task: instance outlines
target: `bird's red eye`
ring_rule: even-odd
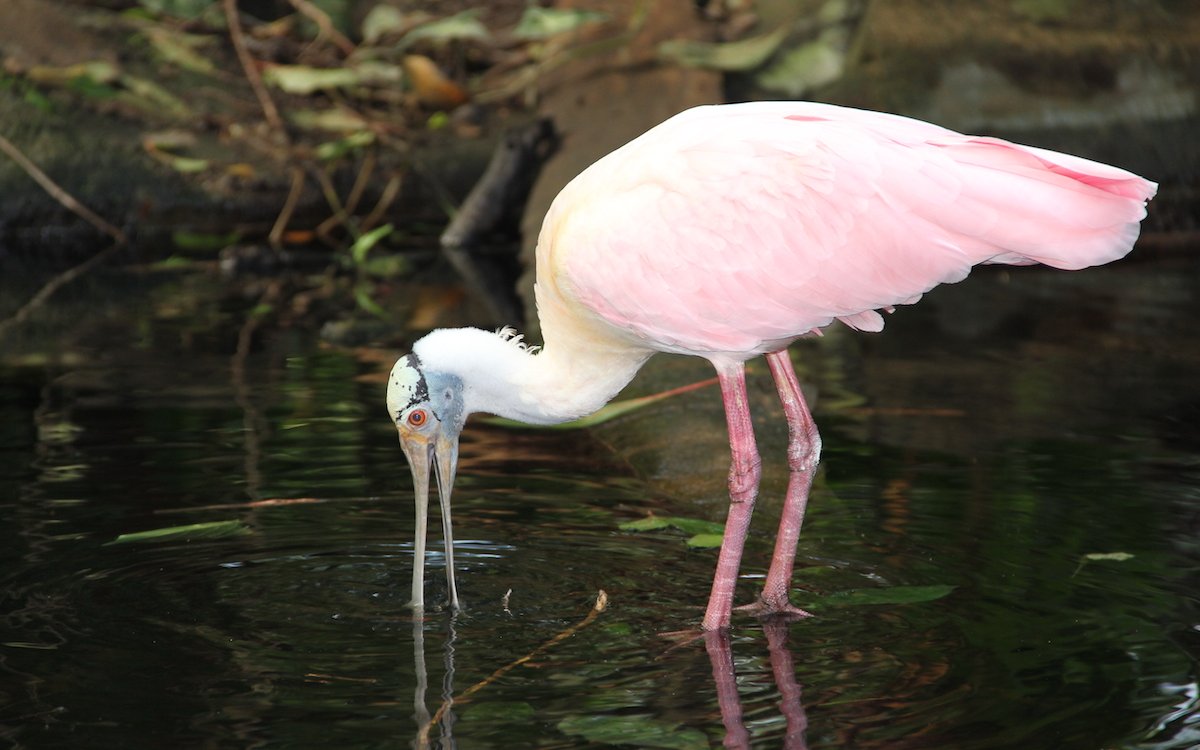
[[[428,418],[426,411],[422,409],[416,409],[409,414],[408,421],[411,426],[420,427],[424,425]]]

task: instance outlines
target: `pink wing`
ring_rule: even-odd
[[[937,284],[960,281],[976,263],[1047,264],[1068,270],[1106,263],[1130,252],[1155,185],[1125,171],[1083,159],[988,138],[970,137],[912,119],[826,105],[775,102],[698,108],[682,113],[597,162],[564,189],[547,215],[548,270],[559,272],[558,285],[609,323],[665,351],[742,356],[768,351],[837,320],[862,330],[880,330],[884,323],[877,310],[913,302]]]

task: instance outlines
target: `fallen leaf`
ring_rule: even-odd
[[[308,95],[318,91],[355,85],[360,82],[359,76],[355,69],[342,67],[338,68],[317,68],[301,65],[271,65],[263,71],[262,78],[264,82],[285,92],[300,95]]]
[[[402,66],[421,105],[434,109],[451,109],[465,102],[468,98],[465,91],[446,76],[431,59],[422,55],[406,55],[402,61]]]
[[[956,589],[955,585],[919,585],[917,586],[899,586],[883,588],[852,589],[835,592],[804,606],[814,608],[829,606],[898,605],[925,602],[943,598]]]
[[[1113,552],[1111,553],[1091,553],[1084,555],[1084,558],[1090,561],[1114,561],[1121,562],[1126,561],[1135,557],[1133,554],[1124,552]]]
[[[398,45],[401,48],[407,48],[416,42],[424,40],[436,42],[442,42],[454,40],[489,40],[490,34],[478,18],[481,9],[475,8],[466,10],[452,16],[422,24],[414,28],[403,37]]]
[[[707,736],[699,730],[657,720],[649,715],[607,714],[594,714],[569,717],[558,722],[557,727],[564,734],[582,737],[590,743],[608,746],[628,746],[674,750],[707,750],[710,746]]]
[[[208,539],[242,536],[253,532],[250,527],[237,520],[229,520],[168,527],[124,534],[107,543],[109,545],[132,543]]]
[[[535,5],[527,5],[513,33],[514,37],[525,40],[539,40],[577,29],[588,24],[606,21],[610,16],[603,12],[575,9],[546,8]]]
[[[686,533],[697,535],[711,534],[721,536],[725,527],[720,523],[699,519],[680,517],[651,515],[644,518],[619,524],[619,529],[626,531],[649,531],[667,528],[675,528]]]
[[[770,33],[733,42],[715,43],[699,42],[691,40],[671,40],[661,43],[658,51],[661,58],[680,65],[729,72],[743,72],[753,70],[765,63],[778,48],[789,32],[788,26],[781,26]]]

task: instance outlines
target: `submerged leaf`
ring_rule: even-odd
[[[852,589],[833,593],[807,605],[813,608],[821,606],[904,604],[925,602],[943,598],[956,589],[955,585],[919,585],[917,586],[899,586],[884,588]]]
[[[626,531],[649,531],[667,528],[675,528],[686,533],[696,535],[722,535],[725,528],[722,524],[701,519],[688,518],[684,517],[650,515],[645,518],[620,524],[619,529]]]
[[[723,534],[719,533],[704,533],[697,534],[688,539],[686,543],[689,548],[698,549],[707,549],[720,548],[723,542]]]
[[[183,525],[122,534],[106,544],[116,544],[150,542],[224,538],[245,535],[251,533],[251,528],[238,520],[231,520]]]
[[[624,531],[646,531],[657,530],[671,527],[670,518],[668,517],[651,515],[644,518],[632,521],[621,523],[618,528]]]
[[[647,715],[619,715],[599,714],[595,715],[569,717],[560,721],[556,727],[565,734],[582,737],[590,742],[603,745],[631,746],[672,750],[706,749],[710,747],[707,736],[698,730],[659,721]]]
[[[234,231],[227,233],[211,233],[195,232],[184,230],[174,230],[171,235],[172,243],[178,248],[183,250],[204,251],[213,251],[222,249],[237,242],[240,238],[240,232]]]

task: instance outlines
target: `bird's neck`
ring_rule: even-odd
[[[544,330],[548,340],[543,348],[532,350],[511,335],[467,328],[434,331],[414,346],[414,351],[429,369],[457,374],[464,386],[464,400],[467,413],[487,413],[531,424],[555,424],[593,413],[611,400],[633,377],[652,352],[622,343],[590,337],[556,336]]]

